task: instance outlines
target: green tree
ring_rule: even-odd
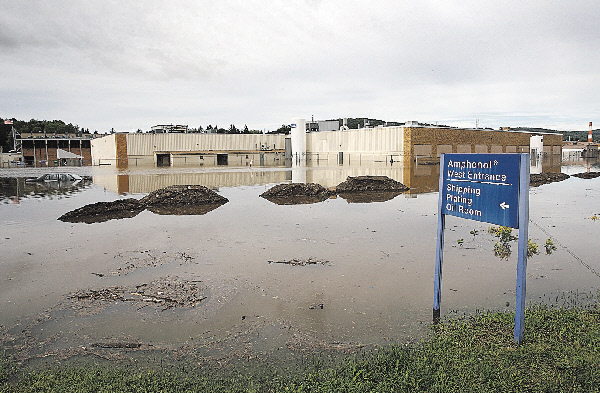
[[[7,152],[13,149],[12,142],[12,130],[11,125],[4,125],[4,119],[0,119],[0,148],[3,152]]]
[[[288,134],[291,132],[291,127],[290,125],[286,125],[284,124],[276,130],[276,133],[282,133],[287,135]]]

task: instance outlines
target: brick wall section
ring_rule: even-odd
[[[404,137],[404,152],[413,155],[415,154],[414,145],[431,145],[431,156],[435,157],[439,157],[437,146],[439,145],[452,145],[452,152],[457,154],[457,146],[470,144],[471,148],[471,152],[481,149],[483,145],[487,146],[487,153],[492,152],[492,146],[496,146],[493,150],[499,150],[498,146],[502,146],[502,154],[507,152],[506,146],[516,146],[519,153],[519,146],[527,146],[527,153],[530,142],[530,136],[541,134],[518,132],[487,130],[478,130],[435,128],[406,127]],[[551,146],[550,151],[556,151],[555,147],[562,148],[562,134],[543,134],[543,141],[544,147]],[[447,153],[447,146],[441,151]]]
[[[125,168],[128,166],[127,143],[127,134],[115,134],[116,154],[116,162],[118,168]]]

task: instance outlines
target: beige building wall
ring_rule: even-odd
[[[392,155],[402,154],[404,147],[404,127],[375,127],[377,128],[357,129],[342,131],[315,132],[306,134],[307,140],[307,154],[344,152],[344,154],[371,153],[375,152]]]
[[[111,134],[100,138],[96,138],[91,141],[91,147],[92,165],[100,165],[105,164],[116,165],[117,153],[116,134]]]
[[[127,134],[127,140],[128,154],[130,157],[143,156],[152,156],[157,152],[196,152],[219,151],[260,151],[263,144],[267,150],[275,149],[280,150],[285,149],[285,135],[251,134],[190,134],[168,133],[166,134]]]

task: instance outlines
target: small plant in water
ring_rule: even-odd
[[[457,241],[457,244],[462,247],[464,243],[464,239],[463,238],[459,238]]]
[[[596,220],[600,219],[600,216],[599,218],[596,214],[593,215],[589,218],[593,221],[598,221]]]
[[[488,230],[489,233],[493,235],[500,240],[494,244],[494,255],[499,258],[508,260],[512,252],[510,242],[515,240],[518,238],[512,235],[512,228],[503,226],[497,227],[490,227]]]
[[[503,226],[497,227],[490,227],[488,230],[489,233],[493,235],[500,240],[494,244],[494,255],[499,258],[508,260],[512,252],[510,243],[518,238],[512,234],[512,228]],[[531,257],[539,254],[539,250],[537,244],[528,239],[527,250],[527,256]]]
[[[517,238],[516,236],[512,235],[512,228],[503,226],[498,226],[500,227],[489,227],[488,232],[495,236],[499,238],[501,242],[505,242],[504,243],[516,240]]]
[[[537,255],[540,253],[537,244],[528,239],[528,243],[527,254],[528,257],[532,257],[533,255]]]
[[[545,246],[544,244],[546,254],[549,255],[558,248],[556,246],[549,237],[546,241]]]
[[[474,230],[470,231],[470,233],[473,237],[474,240],[476,235],[477,236],[479,233],[477,229],[472,229]]]

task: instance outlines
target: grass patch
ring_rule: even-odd
[[[461,319],[453,319],[433,327],[433,336],[417,345],[393,346],[348,358],[341,365],[322,367],[317,363],[300,373],[278,373],[266,368],[250,373],[226,373],[219,371],[188,370],[180,372],[140,371],[119,367],[55,367],[19,375],[6,357],[2,361],[0,376],[4,379],[1,392],[37,392],[50,391],[73,392],[99,392],[103,391],[134,392],[154,391],[177,392],[181,391],[250,392],[328,392],[333,391],[356,392],[483,392],[529,391],[542,392],[566,391],[585,392],[600,391],[600,311],[595,308],[550,308],[542,305],[527,309],[524,342],[518,347],[513,341],[514,313],[489,313]]]

